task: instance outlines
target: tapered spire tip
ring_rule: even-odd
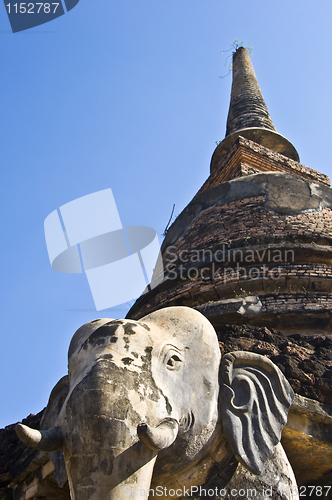
[[[211,172],[218,168],[221,157],[226,154],[240,135],[285,156],[299,162],[299,156],[293,145],[284,137],[277,132],[271,118],[256,77],[254,70],[248,51],[243,47],[239,47],[233,54],[233,77],[230,104],[227,122],[226,134],[225,138],[217,147],[212,157],[211,164]]]

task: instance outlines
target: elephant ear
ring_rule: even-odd
[[[41,421],[41,429],[46,430],[54,427],[57,419],[69,390],[69,376],[64,376],[54,387],[52,391]],[[49,457],[54,466],[54,475],[58,484],[62,489],[67,479],[67,477],[64,456],[62,450],[57,450],[59,451],[50,452]]]
[[[288,382],[278,367],[266,357],[254,353],[238,351],[224,355],[221,362],[220,376],[221,380],[221,416],[226,437],[236,458],[251,472],[255,474],[260,474],[264,468],[264,464],[273,453],[275,447],[281,439],[281,432],[287,421],[288,410],[294,398],[294,393]]]

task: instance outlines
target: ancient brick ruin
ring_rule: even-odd
[[[221,351],[244,350],[262,354],[270,358],[285,374],[297,395],[288,423],[283,433],[283,443],[299,484],[332,485],[332,348],[331,325],[332,297],[331,237],[332,233],[332,198],[329,177],[300,164],[297,152],[287,139],[277,134],[265,104],[247,50],[241,47],[234,55],[233,85],[226,137],[216,148],[211,161],[211,174],[193,199],[170,227],[162,246],[166,280],[136,302],[127,316],[138,318],[158,308],[173,305],[185,305],[196,308],[210,320],[218,333]]]
[[[197,309],[209,319],[216,329],[222,354],[232,351],[248,351],[264,355],[273,361],[285,375],[296,394],[283,435],[282,442],[294,471],[298,485],[332,486],[332,349],[331,322],[332,300],[332,194],[328,177],[299,163],[299,156],[293,145],[276,131],[264,101],[247,50],[241,47],[234,54],[233,85],[226,137],[217,147],[212,157],[210,176],[168,231],[162,247],[165,277],[163,282],[138,299],[128,314],[128,318],[138,319],[163,307],[183,305]],[[68,485],[58,486],[53,474],[54,466],[47,453],[29,449],[15,437],[14,425],[0,431],[1,452],[0,459],[0,500],[69,499]],[[39,427],[41,415],[28,417],[30,427]],[[327,495],[311,494],[309,498],[332,498],[332,490]],[[309,490],[304,489],[304,496],[309,496]]]

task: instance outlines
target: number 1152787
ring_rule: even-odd
[[[23,13],[34,14],[44,13],[46,14],[50,13],[54,14],[60,3],[17,3],[13,4],[9,3],[6,6],[8,10],[8,14],[14,13],[17,14],[25,14]]]

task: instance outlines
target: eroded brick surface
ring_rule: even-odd
[[[286,376],[296,393],[326,404],[332,404],[332,339],[325,336],[315,335],[310,336],[299,334],[287,337],[282,332],[264,327],[250,327],[242,325],[217,325],[216,329],[222,354],[232,351],[243,350],[257,353],[266,356],[274,362]]]

